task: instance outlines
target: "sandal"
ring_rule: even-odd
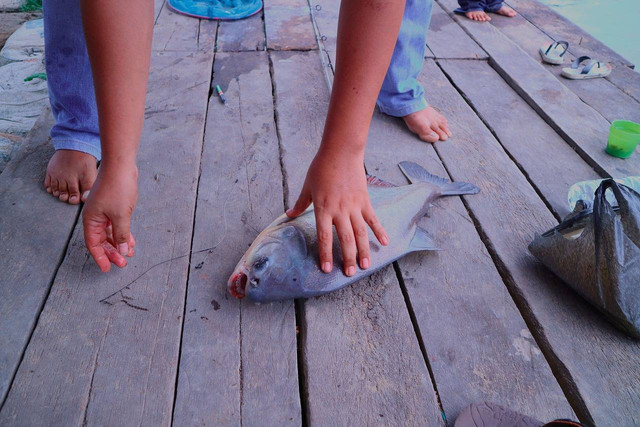
[[[587,56],[582,56],[573,61],[571,67],[563,68],[561,73],[563,77],[571,79],[585,79],[602,77],[606,77],[611,73],[612,69],[611,65],[608,63],[601,63],[600,61],[592,60]],[[584,65],[580,66],[584,61],[588,61]]]
[[[543,61],[552,64],[558,65],[563,63],[563,56],[567,51],[570,44],[566,41],[557,41],[557,42],[542,46],[539,51]]]

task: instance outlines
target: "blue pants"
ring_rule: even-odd
[[[382,112],[389,115],[400,117],[425,109],[427,105],[424,95],[424,90],[417,78],[422,68],[425,56],[427,32],[429,27],[433,5],[433,0],[406,0],[405,9],[402,22],[394,52],[377,101],[377,105]]]
[[[88,153],[100,160],[101,156],[97,108],[90,64],[83,32],[79,0],[43,0],[45,48],[45,62],[51,107],[55,122],[51,132],[51,138],[55,149],[68,149]]]
[[[467,12],[478,11],[493,12],[497,12],[503,5],[503,0],[458,0],[460,8],[456,9],[454,12],[459,14],[463,14]]]
[[[50,102],[55,123],[51,131],[51,138],[55,149],[64,149],[80,151],[91,154],[100,161],[101,155],[97,108],[90,64],[83,32],[79,0],[43,0],[45,43],[45,62],[48,81]],[[393,116],[403,116],[426,108],[427,104],[424,98],[424,90],[417,80],[424,61],[426,46],[426,37],[431,15],[433,0],[406,0],[406,4],[403,19],[395,49],[377,101],[380,111]]]

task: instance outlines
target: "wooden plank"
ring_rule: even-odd
[[[619,159],[609,155],[604,150],[608,136],[609,122],[596,111],[585,103],[541,66],[539,62],[533,59],[494,26],[456,17],[455,18],[471,36],[490,56],[490,63],[500,74],[536,111],[550,125],[600,173],[616,177],[622,177],[632,175],[640,169],[640,157],[633,157],[629,159]],[[450,14],[458,5],[456,0],[438,0]]]
[[[214,65],[214,83],[226,88],[227,108],[215,97],[210,98],[194,229],[193,249],[216,247],[192,257],[185,314],[174,421],[175,425],[271,425],[300,424],[301,420],[296,353],[296,336],[295,313],[293,301],[258,306],[246,300],[241,301],[229,296],[225,283],[255,235],[283,211],[282,174],[280,168],[268,59],[266,52],[243,52],[230,54],[217,53]]]
[[[449,15],[442,9],[438,3],[433,2],[433,10],[427,40],[427,45],[437,58],[470,59],[486,59],[488,56],[481,47],[477,45]]]
[[[185,52],[208,51],[213,51],[214,47],[218,21],[202,20],[180,14],[172,10],[166,2],[161,10],[156,22],[154,29],[152,48],[155,51],[180,51]]]
[[[272,50],[312,50],[318,48],[311,18],[309,7],[307,0],[273,0],[265,3],[264,8],[264,21],[266,33],[266,41],[267,49]]]
[[[374,275],[338,292],[305,302],[304,359],[306,367],[308,401],[308,418],[311,425],[400,425],[404,426],[443,425],[443,421],[433,388],[393,267],[389,266]]]
[[[331,65],[335,68],[336,59],[337,37],[337,32],[340,4],[340,0],[319,0],[311,2],[311,11],[313,20],[317,28],[318,34],[322,48],[328,55]]]
[[[48,134],[54,120],[48,107],[40,117],[18,151],[0,176],[0,254],[0,340],[0,405],[4,400],[19,364],[66,248],[78,215],[79,207],[62,203],[44,191],[43,184],[46,167],[54,150]]]
[[[619,88],[625,93],[640,102],[640,72],[631,69],[627,67],[616,67],[616,71],[605,78]]]
[[[497,15],[490,23],[499,28],[506,36],[517,44],[534,59],[542,64],[545,69],[552,74],[563,84],[576,94],[584,102],[591,106],[610,122],[617,119],[624,118],[629,120],[640,121],[640,103],[619,88],[607,79],[571,80],[561,76],[562,67],[568,67],[576,57],[569,52],[565,53],[565,65],[553,65],[542,62],[539,52],[540,47],[553,41],[544,33],[520,15],[512,18]],[[612,74],[616,75],[624,70],[630,70],[625,65],[615,64]]]
[[[307,420],[312,425],[358,424],[363,425],[442,425],[442,420],[428,372],[399,286],[392,267],[388,267],[373,276],[336,293],[305,301],[304,306],[304,319],[302,332],[305,387],[307,402]],[[301,53],[271,52],[275,80],[278,127],[281,140],[282,163],[285,171],[287,207],[294,203],[303,183],[306,169],[320,142],[329,96],[322,71],[322,65],[317,52]]]
[[[576,57],[587,55],[600,60],[620,64],[627,66],[632,66],[632,63],[569,20],[556,12],[549,7],[535,0],[509,0],[508,4],[512,7],[519,13],[555,40],[567,40],[570,44],[570,50]]]
[[[187,254],[190,248],[196,189],[213,53],[172,53],[154,52],[152,56],[145,125],[138,158],[139,172],[139,201],[132,219],[132,231],[137,240],[136,253],[127,268],[102,274],[90,258],[84,246],[81,223],[77,226],[64,261],[59,270],[0,416],[0,424],[40,425],[44,423],[66,425],[75,424],[170,424],[188,269],[188,257],[182,257],[153,268],[157,263]],[[107,300],[111,306],[98,301],[138,278],[136,282]]]
[[[551,365],[574,409],[584,423],[600,425],[631,425],[639,423],[640,405],[640,343],[625,336],[608,323],[597,311],[580,298],[529,254],[527,246],[535,234],[553,227],[557,222],[521,173],[470,108],[457,94],[439,68],[433,62],[428,61],[419,80],[430,84],[432,102],[442,110],[452,128],[456,142],[436,143],[435,148],[453,180],[473,182],[481,188],[481,193],[464,199],[469,211],[482,231],[488,248],[540,347]],[[552,163],[556,159],[551,154],[546,160]]]
[[[216,51],[221,52],[252,51],[257,51],[265,50],[265,36],[263,16],[263,11],[251,17],[245,19],[233,21],[220,21],[218,31],[216,43]]]
[[[398,261],[399,267],[429,360],[441,402],[450,425],[470,402],[493,401],[539,419],[554,419],[560,417],[575,417],[545,359],[531,335],[465,209],[459,197],[439,199],[421,224],[436,241],[442,252],[412,254]],[[431,145],[423,143],[406,131],[402,121],[376,112],[372,123],[365,161],[369,172],[399,184],[407,183],[396,164],[402,160],[414,159],[434,174],[447,177],[446,172]],[[457,129],[453,128],[452,144],[458,144]],[[429,88],[433,83],[444,84],[437,79],[429,79]],[[480,140],[471,142],[477,144],[484,143]],[[477,63],[481,61],[463,61]]]
[[[439,61],[441,67],[483,120],[488,125],[510,156],[517,162],[559,217],[564,217],[570,212],[567,200],[568,188],[578,181],[600,179],[599,175],[588,165],[536,113],[488,64],[480,61],[449,61]],[[521,127],[517,123],[526,123],[526,132]],[[553,156],[553,161],[548,160]]]

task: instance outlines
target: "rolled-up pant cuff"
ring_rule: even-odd
[[[53,139],[53,145],[56,150],[63,149],[67,150],[71,150],[83,152],[91,155],[95,157],[98,162],[101,158],[101,153],[99,141],[96,145],[89,142],[73,139],[60,138],[62,139]]]
[[[403,117],[412,113],[426,109],[429,106],[424,97],[422,97],[404,105],[400,107],[394,107],[386,106],[381,103],[378,103],[378,106],[381,112],[388,115],[396,117]]]

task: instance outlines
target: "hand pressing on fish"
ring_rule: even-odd
[[[294,218],[302,214],[313,201],[318,240],[318,248],[320,265],[323,272],[330,273],[333,267],[333,226],[335,226],[343,257],[344,274],[350,277],[356,273],[356,258],[361,269],[367,269],[371,264],[368,229],[369,226],[379,242],[385,247],[389,242],[388,235],[376,215],[370,201],[362,156],[345,156],[345,152],[336,154],[328,149],[321,149],[310,165],[303,188],[294,207],[285,212],[288,217]]]
[[[450,181],[431,174],[415,163],[403,162],[398,165],[412,185],[397,186],[374,176],[366,176],[368,198],[362,195],[360,187],[360,175],[363,171],[361,162],[328,161],[321,152],[312,164],[307,177],[307,183],[296,206],[288,213],[299,215],[292,219],[283,214],[261,231],[239,261],[227,282],[228,291],[236,298],[247,298],[257,303],[296,298],[308,298],[326,294],[343,288],[370,275],[410,252],[438,250],[437,245],[418,223],[426,214],[432,202],[442,196],[454,196],[476,194],[479,188],[467,183]],[[319,250],[320,219],[324,222],[324,229],[332,233],[332,224],[350,223],[342,229],[352,233],[352,246],[358,247],[353,217],[359,217],[364,224],[368,217],[375,225],[377,216],[386,228],[377,225],[378,237],[365,226],[374,256],[367,269],[355,269],[354,275],[345,275],[338,269],[323,271],[318,267],[318,258],[331,261],[331,241],[323,243],[324,249]],[[389,234],[391,242],[384,246],[376,244]],[[355,253],[346,266],[355,267]],[[335,263],[342,263],[341,257],[336,252]],[[313,199],[315,209],[306,208]],[[314,210],[323,205],[320,215]],[[334,250],[339,250],[337,241]],[[361,260],[364,253],[360,250]]]

